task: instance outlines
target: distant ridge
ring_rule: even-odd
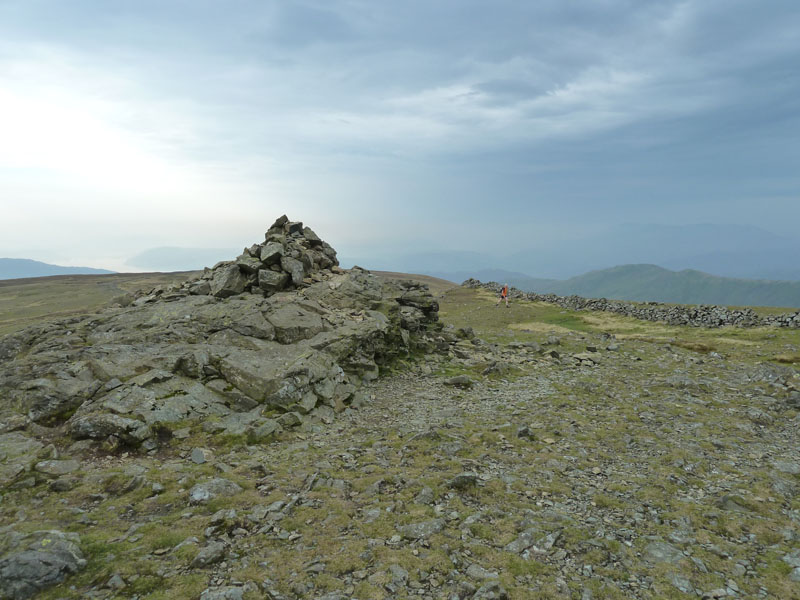
[[[0,280],[27,278],[59,275],[82,274],[110,274],[115,272],[113,271],[84,267],[71,267],[54,265],[29,259],[0,258]]]
[[[716,304],[732,306],[757,306],[800,307],[800,282],[759,280],[720,277],[694,270],[671,271],[655,265],[640,264],[616,266],[612,268],[594,271],[562,281],[551,281],[539,280],[535,283],[522,280],[514,284],[526,291],[564,295],[577,295],[587,297],[637,301],[654,301],[687,304]]]

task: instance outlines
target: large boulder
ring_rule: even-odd
[[[137,445],[150,437],[152,433],[149,427],[141,421],[103,412],[98,412],[74,419],[70,424],[70,434],[77,439],[84,439],[88,438],[101,440],[110,436],[114,436],[124,442],[133,445]]]
[[[57,379],[40,378],[24,383],[21,388],[26,404],[31,405],[28,414],[30,419],[36,422],[49,424],[54,421],[64,420],[76,409],[99,389],[100,385],[98,381],[85,381],[70,377]]]
[[[85,567],[87,563],[79,547],[80,541],[78,534],[53,531],[37,531],[27,535],[16,541],[14,550],[0,560],[0,597],[12,600],[25,600],[48,588],[61,583],[70,575],[76,573]]]
[[[224,265],[216,269],[210,284],[211,293],[216,297],[220,298],[224,298],[236,295],[243,292],[247,283],[246,278],[237,264],[233,263]]]
[[[261,269],[258,273],[258,285],[260,289],[267,293],[275,293],[285,288],[290,278],[288,274],[280,271],[276,271],[268,269]]]

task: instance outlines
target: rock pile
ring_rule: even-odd
[[[212,295],[218,298],[225,298],[245,292],[260,291],[267,297],[284,289],[302,287],[322,280],[320,273],[339,265],[335,250],[301,222],[292,222],[284,215],[277,220],[266,233],[265,242],[248,247],[236,260],[219,263],[212,269],[207,269],[200,280],[185,284],[183,288],[196,295]]]
[[[283,216],[267,231],[264,243],[253,245],[234,261],[221,263],[206,271],[199,279],[177,286],[140,293],[117,306],[88,317],[78,317],[34,327],[0,340],[0,435],[12,450],[0,454],[0,486],[33,484],[52,475],[36,467],[43,444],[17,430],[64,431],[75,438],[154,450],[175,428],[200,418],[206,431],[246,436],[251,441],[263,440],[286,428],[306,422],[327,423],[348,406],[361,401],[360,383],[377,378],[380,367],[413,350],[432,350],[442,345],[437,303],[425,286],[408,281],[387,282],[358,267],[346,272],[338,267],[335,251],[310,229]]]
[[[725,326],[748,327],[770,326],[779,327],[800,328],[800,311],[775,315],[760,316],[751,308],[734,309],[713,305],[670,305],[658,302],[636,303],[616,300],[585,298],[578,296],[558,296],[554,294],[546,294],[528,293],[512,288],[509,293],[510,297],[523,298],[533,301],[551,303],[570,310],[590,310],[610,312],[648,321],[663,322],[672,325],[685,325],[697,327],[721,327]],[[463,287],[484,288],[499,293],[502,285],[495,282],[482,283],[478,280],[470,278],[462,283]]]

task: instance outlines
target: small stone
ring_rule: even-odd
[[[38,463],[35,466],[36,471],[52,476],[59,476],[68,474],[80,469],[80,463],[76,460],[46,460]]]
[[[443,382],[447,385],[463,388],[468,388],[474,385],[475,381],[466,375],[459,375],[447,379]]]
[[[444,519],[432,519],[432,520],[401,526],[397,528],[403,538],[411,540],[422,539],[426,539],[433,535],[442,531],[446,525]]]
[[[118,574],[114,574],[109,580],[106,584],[106,587],[113,589],[120,590],[126,587],[126,584],[122,577]]]
[[[478,474],[471,472],[465,472],[456,476],[447,483],[447,487],[452,489],[463,490],[476,485],[478,480]]]
[[[213,542],[201,549],[192,561],[190,565],[191,568],[202,568],[221,561],[225,554],[225,544],[221,542]]]
[[[470,577],[474,579],[484,580],[491,579],[497,579],[500,575],[496,572],[490,571],[475,563],[472,563],[467,569],[466,574]]]
[[[675,564],[684,558],[684,554],[676,547],[666,542],[660,541],[654,541],[647,545],[645,552],[646,557],[651,561],[657,563],[668,563]]]
[[[189,500],[191,504],[204,504],[218,497],[229,497],[240,493],[243,489],[237,484],[224,478],[216,478],[209,481],[195,485],[190,491]]]
[[[212,451],[204,448],[194,448],[191,453],[190,459],[196,464],[203,464],[209,461],[214,457]]]

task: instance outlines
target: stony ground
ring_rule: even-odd
[[[83,446],[49,448],[52,456],[81,458],[82,468],[61,491],[39,487],[5,492],[0,503],[0,534],[50,529],[79,533],[87,567],[41,598],[322,598],[333,599],[428,598],[800,598],[800,467],[797,369],[766,359],[797,351],[800,333],[640,330],[636,324],[519,305],[500,309],[475,290],[457,290],[442,300],[442,319],[459,327],[473,325],[480,340],[460,342],[447,354],[417,360],[369,385],[370,402],[337,415],[332,423],[290,431],[269,445],[249,446],[244,438],[211,436],[197,422],[175,430],[173,439],[153,454],[113,454]]]

